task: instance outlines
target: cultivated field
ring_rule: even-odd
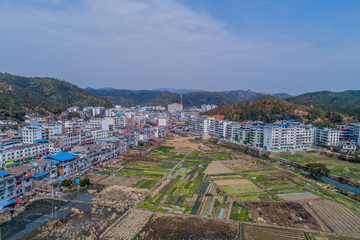
[[[152,179],[159,179],[161,178],[171,170],[176,164],[176,162],[168,161],[163,161],[161,162],[133,162],[128,165],[127,166],[116,173],[117,176],[138,176],[147,178]]]
[[[273,201],[272,197],[268,193],[257,186],[255,184],[239,175],[233,176],[212,177],[212,180],[214,180],[215,184],[219,186],[227,193],[233,198],[237,198],[243,201]]]
[[[148,211],[137,210],[131,209],[123,216],[119,219],[104,232],[101,236],[102,239],[126,240],[131,239],[140,231],[147,222],[149,218],[153,215],[153,213]]]
[[[309,207],[314,210],[314,211],[329,228],[336,233],[341,234],[346,234],[356,236],[360,238],[360,217],[353,212],[349,209],[343,206],[331,201],[327,200],[314,200],[308,203]]]
[[[258,239],[265,240],[307,240],[307,239],[304,232],[300,231],[283,229],[267,227],[250,225],[248,224],[243,224],[241,225],[242,231],[242,235],[244,240],[260,240]]]
[[[194,239],[222,239],[226,240],[231,239],[239,239],[239,228],[238,224],[231,222],[208,219],[193,217],[160,213],[155,213],[153,218],[140,232],[135,239],[141,239],[145,240],[150,239],[169,239],[173,240]]]
[[[262,169],[258,170],[244,171],[241,173],[262,188],[274,194],[281,194],[292,193],[307,192],[307,190],[303,188],[303,186],[299,184],[294,180],[295,176],[288,172],[275,169]]]
[[[302,165],[306,165],[307,163],[311,163],[318,162],[322,163],[330,169],[331,174],[338,176],[344,177],[348,177],[352,181],[357,182],[355,183],[360,183],[360,164],[341,160],[335,157],[330,157],[322,154],[310,153],[302,153],[304,154],[285,155],[279,156],[281,157],[294,162],[298,163]]]
[[[255,220],[260,223],[264,223],[274,225],[285,226],[317,230],[321,230],[319,223],[316,220],[302,205],[298,203],[286,202],[244,202],[243,205],[248,208],[252,210],[251,217]]]

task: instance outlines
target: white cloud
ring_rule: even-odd
[[[7,1],[0,5],[0,35],[2,36],[0,49],[4,56],[0,61],[0,70],[28,75],[39,75],[56,76],[83,86],[130,88],[176,87],[216,89],[225,89],[236,88],[243,89],[254,88],[265,91],[277,91],[267,79],[271,78],[284,83],[288,87],[286,79],[291,77],[292,73],[287,71],[287,67],[296,73],[303,68],[320,61],[327,61],[326,56],[321,56],[317,49],[312,49],[312,42],[302,42],[294,41],[287,44],[259,41],[255,39],[242,39],[226,30],[226,24],[205,14],[196,12],[173,0],[104,0],[52,1],[32,0],[38,4],[33,5],[20,1]]]

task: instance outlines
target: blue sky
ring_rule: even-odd
[[[0,5],[0,71],[27,76],[48,76],[66,80],[82,87],[109,87],[131,89],[149,89],[162,87],[203,89],[216,91],[225,90],[248,89],[265,92],[286,92],[293,94],[323,90],[339,91],[360,88],[360,1],[356,0],[339,1],[327,0],[271,0],[196,0],[20,0],[1,0]]]

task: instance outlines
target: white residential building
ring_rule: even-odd
[[[201,112],[206,112],[211,110],[217,107],[217,105],[211,104],[213,105],[208,104],[205,104],[201,105]]]
[[[41,126],[27,126],[22,129],[22,138],[24,143],[33,143],[37,140],[41,140],[42,138],[42,131]]]
[[[42,132],[42,139],[47,140],[53,139],[53,137],[57,135],[61,135],[62,133],[62,125],[60,124],[45,124],[41,126]]]
[[[168,111],[172,113],[173,112],[181,112],[183,108],[183,105],[181,104],[175,103],[171,103],[173,104],[168,104]]]
[[[295,126],[280,125],[276,126],[269,126],[264,129],[264,149],[271,151],[297,150],[300,149],[308,149],[312,145],[314,133],[314,128],[310,127],[300,126]]]
[[[350,131],[351,137],[358,145],[359,147],[360,145],[360,122],[358,123],[354,123],[350,124]]]
[[[97,129],[103,129],[109,131],[109,119],[97,118],[93,118],[89,120],[87,124],[87,127],[90,129],[96,130]]]
[[[315,138],[315,143],[320,146],[326,147],[328,148],[336,146],[339,146],[340,140],[340,131],[335,129],[327,128],[318,128],[316,129]]]

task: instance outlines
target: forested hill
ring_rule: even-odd
[[[303,94],[295,97],[287,98],[286,100],[293,103],[316,107],[325,111],[334,111],[341,112],[348,115],[352,116],[358,120],[360,120],[360,90],[347,90],[349,91],[339,92],[323,91]]]
[[[246,101],[248,102],[230,104],[218,107],[206,113],[208,115],[224,115],[226,120],[239,121],[245,121],[249,120],[253,121],[258,120],[269,123],[278,120],[286,119],[290,120],[291,119],[306,122],[322,122],[341,123],[344,116],[334,112],[327,112],[314,108],[287,102],[287,101],[270,96],[264,96],[254,100]]]
[[[52,113],[58,113],[67,109],[68,107],[76,105],[80,107],[91,106],[101,106],[112,107],[111,103],[105,99],[95,95],[68,82],[52,78],[33,78],[17,76],[4,73],[0,73],[0,119],[6,119],[10,118],[20,120],[27,113],[37,113],[41,115]]]
[[[126,90],[109,88],[97,89],[88,88],[86,89],[100,96],[104,97],[113,103],[127,107],[138,105],[162,105],[164,106],[170,103],[176,102],[180,102],[181,96],[182,94],[183,105],[186,107],[199,107],[203,104],[214,104],[219,106],[232,103],[241,102],[257,98],[266,95],[266,93],[262,93],[250,91],[237,90],[233,91],[215,92],[198,90],[180,89],[169,89],[147,90]],[[273,95],[282,98],[291,96],[285,93],[275,94]]]
[[[129,107],[137,105],[160,105],[165,106],[170,103],[176,102],[180,103],[182,95],[182,102],[185,107],[192,107],[194,106],[199,107],[203,104],[211,104],[222,105],[231,103],[238,102],[238,100],[221,92],[192,92],[184,94],[180,94],[175,93],[166,91],[144,90],[125,90],[108,88],[102,89],[97,89],[87,88],[88,91],[90,91],[99,96],[104,97],[110,101],[114,104],[117,104],[122,106]]]

